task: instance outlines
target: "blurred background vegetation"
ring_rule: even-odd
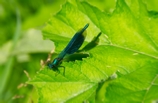
[[[43,40],[41,31],[47,21],[61,9],[62,5],[67,1],[63,0],[0,0],[0,103],[7,103],[12,102],[19,103],[32,102],[36,103],[38,97],[32,85],[27,85],[26,83],[29,79],[34,77],[36,73],[40,68],[40,59],[46,59],[48,54],[54,46],[53,42],[47,40]],[[116,0],[86,0],[91,4],[97,7],[101,10],[110,12],[114,11]],[[157,2],[156,0],[149,1],[147,0],[143,0],[147,5],[148,10],[153,11],[158,11],[158,7],[156,6]],[[131,1],[127,0],[125,1]]]

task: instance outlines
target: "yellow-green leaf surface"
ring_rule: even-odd
[[[100,40],[99,45],[89,51],[84,52],[89,54],[89,57],[69,62],[64,62],[60,64],[66,68],[65,75],[63,77],[63,69],[59,66],[60,74],[56,75],[54,71],[46,69],[40,71],[30,83],[35,86],[39,95],[39,99],[38,99],[40,103],[58,103],[62,102],[71,103],[93,102],[100,103],[145,103],[154,102],[158,101],[158,82],[158,35],[158,23],[157,14],[147,10],[145,3],[143,1],[133,0],[119,0],[116,2],[116,6],[113,12],[104,12],[86,2],[71,1],[67,2],[63,5],[61,10],[49,20],[47,24],[43,30],[43,38],[53,40],[56,46],[55,52],[60,53],[68,43],[77,30],[81,28],[88,23],[90,24],[87,30],[87,35],[85,43],[89,43],[101,30],[102,34]]]

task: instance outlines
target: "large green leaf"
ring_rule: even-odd
[[[133,1],[127,0],[118,0],[116,3],[116,8],[112,13],[102,12],[97,8],[91,5],[86,2],[78,2],[73,1],[65,3],[60,11],[50,19],[43,31],[43,35],[45,39],[50,39],[54,41],[56,46],[56,51],[59,52],[63,49],[78,29],[83,27],[86,23],[90,23],[87,33],[86,41],[88,42],[101,31],[102,35],[100,38],[100,44],[96,47],[85,53],[89,53],[89,57],[83,59],[82,61],[78,60],[70,62],[64,62],[60,65],[65,66],[66,70],[65,77],[62,73],[62,68],[59,67],[61,73],[57,75],[54,71],[45,69],[39,72],[35,77],[30,83],[34,85],[38,91],[39,97],[39,102],[43,103],[44,102],[48,103],[55,102],[53,103],[62,102],[96,102],[118,103],[139,102],[156,102],[158,99],[158,93],[155,92],[158,90],[157,76],[158,74],[158,49],[157,45],[158,37],[156,36],[158,32],[158,19],[154,16],[158,14],[147,11],[146,5],[142,1],[132,0]]]

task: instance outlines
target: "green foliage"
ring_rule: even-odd
[[[142,102],[147,103],[156,103],[158,100],[157,73],[158,75],[157,64],[158,55],[157,48],[157,35],[158,13],[157,0],[116,0],[91,0],[87,0],[83,2],[72,0],[67,1],[63,0],[29,0],[25,1],[21,0],[0,0],[0,45],[3,47],[0,47],[0,79],[1,83],[0,88],[0,103],[27,103],[34,102],[34,103],[41,102],[73,102],[77,103],[79,102],[114,103]],[[63,76],[63,68],[58,67],[61,73],[57,75],[54,71],[50,70],[46,67],[41,71],[39,71],[40,67],[40,59],[46,59],[48,54],[54,46],[52,41],[42,40],[42,34],[41,30],[36,30],[44,27],[43,32],[43,37],[46,39],[51,39],[55,44],[55,54],[53,54],[53,58],[59,53],[60,53],[78,29],[83,27],[87,23],[91,24],[87,29],[87,37],[81,49],[87,44],[101,31],[102,35],[98,38],[100,39],[98,46],[92,48],[93,45],[89,45],[90,51],[87,47],[82,53],[77,53],[66,57],[61,65],[66,68],[65,76]],[[30,78],[34,78],[27,85],[26,82]],[[49,22],[45,25],[42,24],[47,21]],[[65,62],[67,59],[72,61]],[[82,61],[80,57],[84,57]]]
[[[72,62],[64,62],[60,65],[65,66],[66,70],[65,77],[61,73],[56,76],[54,71],[45,69],[39,72],[32,81],[28,82],[35,86],[37,90],[39,97],[38,102],[43,103],[73,102],[88,102],[117,103],[146,102],[144,103],[154,102],[158,101],[158,93],[156,92],[158,89],[157,77],[158,73],[158,49],[157,45],[158,37],[157,38],[158,28],[157,30],[158,24],[157,13],[152,13],[148,11],[144,2],[140,0],[118,0],[116,3],[116,7],[113,12],[104,12],[86,2],[77,2],[77,0],[67,2],[63,5],[61,10],[49,20],[46,26],[43,30],[43,35],[45,39],[50,39],[54,41],[56,46],[56,51],[58,52],[62,50],[71,38],[74,33],[80,28],[84,26],[87,23],[91,24],[87,30],[86,42],[88,42],[101,31],[102,35],[100,38],[100,44],[94,48],[89,51],[84,52],[89,53],[89,57],[85,58],[81,61],[77,60]],[[62,69],[58,68],[62,71]]]
[[[27,82],[29,77],[32,78],[40,67],[40,61],[41,59],[45,59],[47,57],[47,53],[54,47],[53,42],[47,40],[43,41],[42,38],[41,31],[36,28],[41,28],[45,21],[47,21],[51,15],[58,11],[60,9],[60,5],[65,1],[60,0],[56,1],[50,1],[40,0],[42,1],[34,0],[35,1],[29,0],[25,1],[19,0],[12,0],[14,1],[6,0],[1,0],[0,3],[0,47],[0,61],[0,79],[1,83],[0,88],[0,103],[21,103],[32,102],[37,102],[36,95],[35,91],[32,85],[26,85],[26,80]],[[27,78],[26,72],[30,75]],[[26,73],[24,73],[25,70]],[[34,29],[29,29],[32,28]],[[49,45],[50,47],[47,46]]]

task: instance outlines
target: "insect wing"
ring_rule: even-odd
[[[86,35],[86,31],[85,31],[89,25],[90,24],[86,24],[84,28],[77,32],[73,37],[65,48],[59,55],[60,58],[62,58],[67,54],[71,54],[75,52],[80,48],[84,41]]]

